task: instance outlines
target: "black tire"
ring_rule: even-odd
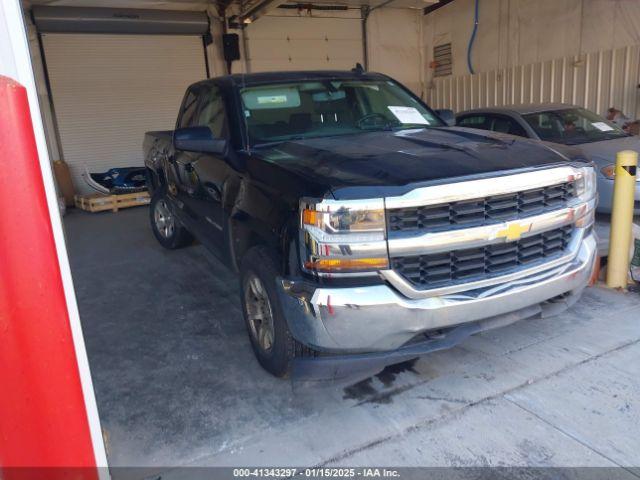
[[[155,237],[162,246],[168,249],[175,249],[187,246],[193,242],[193,237],[189,231],[183,226],[173,212],[173,206],[170,199],[166,195],[164,188],[161,187],[156,189],[152,196],[149,209],[151,227]],[[164,216],[164,220],[159,219],[160,216]]]
[[[240,275],[241,300],[245,323],[252,347],[258,361],[263,368],[276,377],[288,377],[291,371],[292,360],[297,357],[303,357],[315,356],[315,351],[295,340],[291,334],[284,316],[276,287],[276,280],[279,274],[275,257],[268,248],[259,246],[253,248],[246,253],[241,262]],[[271,348],[266,349],[264,343],[255,326],[255,311],[251,313],[252,308],[249,304],[251,297],[255,297],[254,292],[250,283],[256,277],[261,283],[268,301],[268,308],[271,313],[273,333],[272,337]]]

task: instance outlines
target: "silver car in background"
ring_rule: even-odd
[[[640,137],[627,134],[617,125],[588,110],[576,106],[564,104],[538,104],[534,105],[518,105],[465,111],[456,115],[456,126],[483,129],[540,140],[550,144],[561,144],[579,147],[597,165],[599,201],[597,211],[601,213],[611,213],[613,191],[614,169],[616,153],[622,150],[633,150],[640,153]],[[640,214],[640,181],[636,185],[634,214]]]

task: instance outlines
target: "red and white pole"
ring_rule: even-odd
[[[19,0],[0,0],[0,478],[74,478],[85,479],[108,478],[106,456],[73,287],[51,168],[48,156],[26,36]]]

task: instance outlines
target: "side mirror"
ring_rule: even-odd
[[[455,126],[456,121],[455,116],[453,111],[449,109],[437,109],[435,111],[442,120],[449,126]]]
[[[176,150],[219,154],[223,154],[226,150],[227,142],[223,139],[215,138],[209,127],[203,126],[182,128],[175,130],[173,138],[174,146]]]

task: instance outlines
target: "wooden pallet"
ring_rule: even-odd
[[[95,194],[87,195],[74,195],[75,207],[91,212],[111,211],[116,212],[120,209],[149,204],[150,200],[149,193],[145,191],[135,193],[112,195]]]

